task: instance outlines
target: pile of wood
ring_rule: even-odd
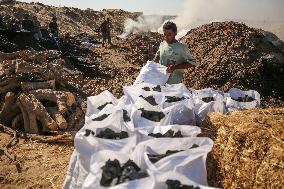
[[[160,43],[163,39],[163,35],[160,34],[155,32],[140,32],[142,33],[137,33],[130,35],[128,38],[119,40],[119,44],[126,53],[127,51],[129,55],[127,57],[129,61],[133,64],[140,65],[144,65],[142,64],[147,62],[145,61],[151,60],[153,59],[159,47]]]
[[[244,24],[233,22],[213,22],[213,23],[201,26],[190,31],[182,40],[184,42],[189,46],[191,52],[199,63],[199,65],[193,70],[188,70],[184,77],[184,82],[190,87],[198,89],[209,87],[217,88],[226,91],[234,86],[243,89],[255,89],[263,96],[281,97],[284,100],[284,53],[279,47],[270,42],[261,31],[248,27]]]
[[[79,94],[81,86],[72,84],[72,81],[82,79],[80,72],[65,68],[65,61],[59,57],[56,51],[35,52],[25,51],[6,54],[1,54],[0,71],[0,95],[2,104],[0,104],[0,120],[4,125],[33,134],[42,134],[53,131],[64,131],[77,130],[83,125],[84,117],[83,101]],[[67,80],[68,76],[74,79]]]
[[[13,4],[0,4],[0,12],[7,17],[15,18],[22,21],[24,14],[28,13],[31,17],[36,16],[38,20],[43,28],[47,28],[50,21],[53,16],[57,17],[59,28],[60,34],[69,34],[73,36],[77,35],[81,33],[96,34],[96,31],[93,31],[103,22],[105,18],[110,18],[113,26],[112,31],[115,35],[121,34],[123,30],[124,26],[124,22],[127,17],[133,19],[137,17],[137,14],[117,9],[110,10],[96,11],[90,9],[82,10],[77,8],[71,7],[58,7],[50,6],[39,3],[31,3],[17,2]]]

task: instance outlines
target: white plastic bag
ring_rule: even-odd
[[[130,116],[126,110],[126,112],[130,119],[130,121],[125,121],[124,118],[123,114],[125,113],[121,107],[119,106],[107,105],[104,109],[96,114],[91,115],[85,122],[87,122],[84,124],[89,126],[87,127],[94,128],[100,128],[113,127],[118,128],[118,129],[123,131],[134,130],[134,127],[132,123],[129,123],[132,121],[131,114]]]
[[[165,99],[163,106],[163,108],[165,108],[175,104],[176,103],[180,102],[181,101],[171,102],[166,102],[168,101],[170,97],[176,97],[181,99],[182,100],[188,99],[192,97],[192,92],[189,90],[187,88],[184,84],[180,83],[181,84],[175,84],[169,85],[171,84],[167,84],[164,86],[162,86],[162,94],[164,95]]]
[[[102,177],[102,168],[108,160],[112,160],[117,159],[120,163],[122,165],[127,162],[131,158],[130,154],[124,153],[119,153],[107,150],[105,150],[99,152],[92,156],[90,172],[87,177],[82,188],[85,189],[91,189],[95,188],[98,189],[103,188],[107,188],[100,185],[100,181]],[[149,176],[144,178],[135,180],[125,183],[120,184],[112,187],[107,187],[109,188],[113,188],[117,189],[124,188],[138,189],[143,188],[151,189],[154,188],[155,182],[154,184],[154,179],[153,175],[149,172],[148,171]],[[137,164],[135,161],[134,162]]]
[[[104,108],[103,106],[107,103],[109,103],[115,105],[117,104],[117,100],[113,95],[113,94],[106,90],[107,91],[104,91],[98,95],[89,97],[87,99],[87,109],[85,117],[90,117],[90,116],[99,112]]]
[[[207,115],[211,112],[215,112],[226,113],[223,94],[218,91],[215,90],[210,88],[206,88],[208,89],[196,90],[193,93],[193,97],[195,106],[194,108],[197,119],[197,123],[201,123]],[[203,98],[209,98],[207,97],[215,99],[213,100],[215,101],[207,102],[203,101]]]
[[[235,88],[231,88],[233,89],[230,89],[227,95],[226,102],[226,107],[230,113],[231,110],[232,111],[243,109],[251,109],[255,108],[260,107],[260,95],[257,91],[253,90],[243,91],[239,89]],[[244,98],[246,95],[256,100],[254,100],[250,102],[239,102],[233,99],[238,99],[239,97]]]
[[[196,125],[196,122],[194,110],[194,105],[193,100],[192,98],[177,102],[170,106],[164,109],[164,111],[168,112],[168,111],[170,112],[171,120],[171,124],[188,125]]]
[[[143,66],[139,74],[134,83],[135,84],[144,83],[148,83],[158,85],[164,85],[167,81],[169,77],[170,74],[166,72],[167,68],[168,67],[161,65],[161,64],[150,61],[148,61],[145,66]]]
[[[170,171],[177,172],[184,175],[189,179],[199,184],[208,185],[207,182],[206,159],[207,155],[211,150],[213,146],[213,142],[211,139],[203,137],[190,137],[188,138],[161,138],[148,140],[144,142],[139,143],[135,149],[133,153],[133,157],[135,161],[142,168],[147,168],[155,173],[161,173]],[[156,154],[165,154],[167,150],[178,151],[182,151],[163,158],[156,163],[152,163],[149,159],[147,154],[155,155]],[[194,144],[199,146],[198,147],[190,149]]]

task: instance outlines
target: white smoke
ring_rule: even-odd
[[[249,25],[254,25],[254,23],[280,21],[283,23],[284,19],[284,13],[283,9],[284,5],[284,0],[186,0],[184,5],[184,9],[178,14],[177,18],[173,20],[177,25],[179,32],[177,38],[179,38],[186,34],[189,30],[198,26],[209,23],[215,21],[236,21],[243,22]]]
[[[130,19],[126,19],[124,26],[124,30],[123,34],[122,34],[117,37],[124,38],[125,38],[129,36],[130,34],[138,32],[145,32],[149,31],[156,32],[163,22],[162,16],[158,16],[154,15],[156,16],[139,16],[136,20]]]
[[[284,23],[284,11],[282,10],[284,6],[284,0],[186,0],[184,4],[183,8],[172,21],[177,24],[178,32],[177,39],[178,39],[187,34],[190,29],[197,27],[201,25],[209,23],[213,21],[236,21],[243,22],[254,27],[254,23],[278,21]],[[146,17],[139,17],[137,21],[132,20],[128,20],[125,24],[125,30],[123,36],[125,37],[132,32],[143,31],[157,31],[161,34],[163,32],[162,27],[163,23],[167,22],[161,18],[163,17]]]

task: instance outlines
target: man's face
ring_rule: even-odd
[[[173,43],[175,41],[175,37],[177,34],[177,33],[170,29],[165,29],[163,30],[164,36],[164,40],[168,43]]]

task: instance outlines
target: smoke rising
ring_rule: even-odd
[[[141,31],[145,32],[149,31],[156,32],[158,28],[162,25],[163,21],[163,16],[139,16],[136,20],[128,19],[125,21],[124,28],[124,33],[117,37],[124,38],[125,38],[131,34],[131,33],[135,33]]]
[[[249,25],[254,26],[256,22],[284,22],[284,13],[283,9],[284,5],[284,0],[186,0],[183,7],[185,7],[181,11],[177,13],[177,17],[171,20],[176,23],[178,28],[178,34],[177,38],[179,38],[186,34],[188,30],[203,24],[209,23],[213,21],[226,21],[230,20],[243,22]],[[151,18],[141,17],[136,21],[131,20],[125,23],[125,32],[126,36],[132,32],[139,31],[157,31],[162,33],[163,18],[153,17]]]

